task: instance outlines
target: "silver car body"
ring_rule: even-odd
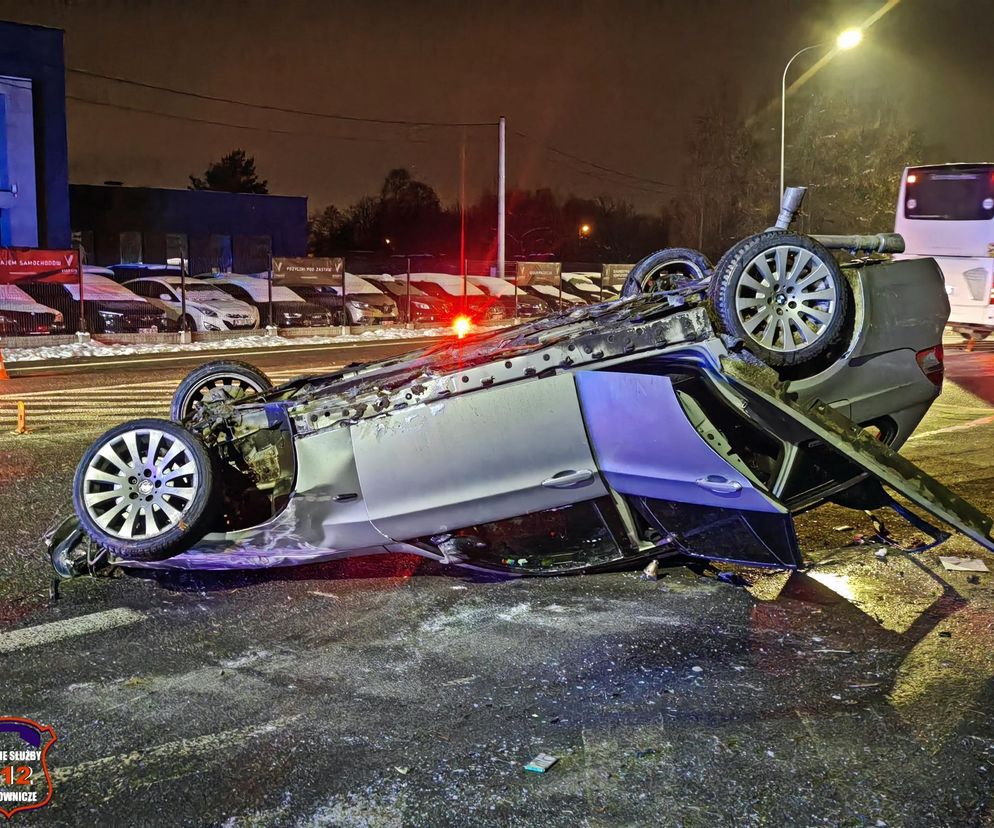
[[[813,377],[782,383],[772,371],[714,334],[706,309],[686,295],[646,296],[584,308],[478,338],[335,374],[300,379],[248,402],[207,406],[187,424],[210,443],[220,433],[272,504],[271,515],[230,531],[206,536],[192,549],[154,566],[209,568],[268,566],[401,550],[471,566],[457,542],[530,517],[581,507],[606,516],[600,539],[610,535],[623,558],[658,549],[635,532],[636,509],[660,525],[663,540],[687,554],[791,568],[801,562],[790,516],[873,478],[990,549],[990,521],[895,452],[940,392],[916,361],[916,351],[939,340],[948,308],[935,307],[943,286],[935,263],[921,260],[849,269],[861,322],[832,366]],[[858,424],[888,418],[894,426],[882,439],[874,439]],[[729,544],[750,544],[748,556]]]

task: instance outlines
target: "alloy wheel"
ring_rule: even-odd
[[[828,331],[839,304],[839,292],[831,270],[817,254],[801,247],[785,244],[762,251],[745,266],[735,288],[735,311],[746,334],[767,350],[789,353],[812,345],[824,337]]]

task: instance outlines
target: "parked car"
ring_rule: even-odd
[[[197,277],[205,284],[217,289],[240,301],[253,306],[258,310],[261,325],[273,324],[279,327],[323,327],[333,325],[332,311],[307,301],[285,285],[272,285],[271,294],[267,278],[240,274],[202,274]],[[270,308],[270,295],[273,303]]]
[[[506,318],[502,304],[468,281],[457,275],[437,273],[411,273],[411,283],[428,294],[449,302],[460,312],[464,311],[475,319],[483,321],[496,321]]]
[[[532,284],[520,287],[525,293],[544,303],[550,312],[556,312],[569,309],[586,304],[583,299],[571,293],[565,288],[561,291],[557,286],[545,284]]]
[[[65,328],[64,316],[62,312],[39,303],[17,286],[12,284],[0,284],[0,336],[18,336],[43,335],[63,332]]]
[[[573,295],[577,296],[590,303],[595,303],[617,297],[609,289],[605,292],[600,289],[599,274],[592,274],[598,276],[596,282],[585,273],[563,273],[562,277],[564,284]]]
[[[505,318],[532,318],[545,315],[550,311],[545,302],[520,287],[516,289],[514,284],[502,278],[485,276],[467,276],[469,282],[500,302]]]
[[[311,279],[283,282],[306,300],[326,308],[332,312],[333,318],[338,324],[364,325],[389,324],[397,322],[399,317],[398,307],[392,298],[365,278],[348,273],[344,275],[345,295],[345,312],[349,317],[344,319],[342,289],[330,279],[326,282],[319,282]]]
[[[181,289],[186,291],[185,309],[188,331],[220,331],[253,329],[259,327],[259,311],[255,306],[239,300],[210,284],[197,279],[175,275],[140,278],[125,282],[124,286],[166,312],[169,318],[178,322],[184,311]]]
[[[105,270],[110,271],[108,277],[121,284],[143,277],[181,276],[180,261],[176,259],[171,259],[166,263],[120,263],[108,265]]]
[[[993,522],[897,453],[941,391],[942,334],[949,307],[935,261],[855,261],[846,274],[823,244],[783,229],[740,241],[709,276],[661,293],[642,293],[429,349],[272,388],[264,373],[244,364],[222,362],[200,367],[181,383],[173,399],[172,420],[142,419],[112,427],[85,452],[71,486],[76,514],[46,541],[57,571],[71,576],[93,562],[94,546],[116,561],[150,565],[236,569],[404,550],[456,565],[524,574],[567,574],[638,565],[650,558],[689,557],[791,569],[803,563],[792,517],[828,501],[858,509],[891,507],[937,544],[950,535],[894,500],[888,488],[941,523],[994,551]],[[249,398],[226,392],[249,384],[262,390]],[[858,295],[861,314],[851,315],[848,289]]]
[[[397,307],[399,320],[403,322],[440,322],[448,324],[456,314],[451,301],[433,296],[418,288],[412,283],[409,288],[410,292],[410,318],[408,318],[408,284],[406,275],[396,276],[383,274],[379,275],[364,275],[363,278],[375,284],[383,291],[391,296]]]
[[[147,331],[177,331],[177,324],[161,309],[151,304],[111,278],[113,272],[103,268],[84,266],[82,277],[84,313],[88,331],[92,333],[131,333]],[[80,285],[75,281],[67,283],[43,280],[21,284],[22,289],[38,302],[58,309],[71,320],[80,318]]]

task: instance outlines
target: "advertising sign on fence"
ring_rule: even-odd
[[[298,258],[284,257],[273,257],[273,283],[290,285],[311,282],[321,284],[332,284],[338,286],[342,286],[344,271],[344,258],[320,257],[302,257]]]
[[[78,279],[78,252],[73,250],[47,250],[23,248],[0,248],[0,284],[9,284],[21,281],[39,279],[47,276],[47,281],[57,281],[74,282]]]
[[[561,279],[561,262],[516,262],[516,277],[518,285],[552,285],[558,287]]]

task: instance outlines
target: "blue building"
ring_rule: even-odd
[[[72,224],[77,241],[84,248],[87,263],[102,265],[121,263],[163,263],[187,259],[190,272],[195,274],[214,270],[252,273],[268,269],[270,256],[305,257],[307,250],[307,198],[303,197],[137,187],[72,184],[70,188]]]
[[[67,248],[71,241],[68,184],[68,171],[63,34],[61,30],[0,21],[0,246]]]

